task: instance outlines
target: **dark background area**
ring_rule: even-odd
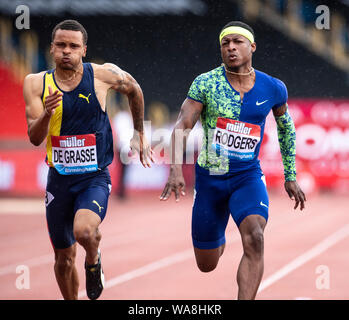
[[[84,25],[87,30],[89,37],[86,61],[101,61],[114,63],[134,76],[141,86],[144,92],[146,104],[152,101],[160,101],[168,105],[171,111],[178,110],[188,91],[190,84],[196,76],[217,67],[221,64],[218,36],[222,27],[231,20],[243,20],[239,7],[230,1],[218,1],[206,0],[206,12],[200,16],[194,14],[149,16],[142,15],[126,16],[73,16],[68,13],[58,16],[31,16],[31,29],[38,32],[42,56],[50,42],[52,29],[59,22],[65,19],[76,19]],[[302,46],[260,20],[252,21],[244,21],[252,26],[256,36],[257,50],[253,58],[253,67],[285,81],[291,98],[313,97],[320,98],[349,97],[349,83],[347,74]],[[344,10],[341,4],[327,1],[321,1],[331,6],[332,13],[336,10]],[[48,68],[43,59],[40,65],[42,70]]]

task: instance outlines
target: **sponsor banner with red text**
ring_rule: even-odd
[[[293,99],[288,102],[289,106],[289,110],[295,124],[296,130],[296,153],[297,179],[307,191],[312,191],[320,188],[334,190],[340,192],[349,192],[349,100],[341,100]],[[275,122],[271,112],[267,119],[262,147],[261,146],[260,156],[262,168],[267,178],[268,186],[278,186],[282,185],[283,181],[282,177],[283,169],[277,137],[277,131]]]
[[[28,149],[24,150],[0,150],[0,193],[15,195],[44,195],[44,191],[46,186],[47,172],[48,168],[45,162],[45,151],[37,150],[36,151],[33,146],[33,150]]]

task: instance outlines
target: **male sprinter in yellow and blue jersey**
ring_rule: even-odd
[[[206,272],[214,270],[225,248],[225,230],[231,214],[240,231],[243,245],[243,255],[238,269],[237,280],[239,288],[238,299],[254,299],[263,274],[263,234],[268,218],[269,201],[265,181],[258,158],[259,150],[263,137],[265,121],[268,113],[272,110],[276,120],[285,176],[285,188],[289,196],[296,199],[295,210],[300,203],[300,210],[304,208],[305,196],[296,181],[295,154],[295,128],[287,107],[287,89],[283,82],[252,67],[252,55],[256,49],[253,28],[237,20],[226,25],[222,30],[219,37],[222,65],[197,77],[191,86],[187,98],[184,102],[172,135],[172,151],[174,164],[171,165],[170,175],[160,199],[167,200],[173,191],[177,201],[184,192],[185,183],[182,172],[183,141],[200,117],[204,131],[203,144],[196,166],[196,177],[192,218],[192,238],[197,265],[201,271]],[[184,131],[181,139],[179,132]]]
[[[26,114],[28,126],[28,133],[31,143],[38,147],[46,138],[47,152],[46,161],[49,167],[46,195],[46,214],[49,234],[54,249],[55,257],[54,271],[60,289],[64,299],[77,299],[79,282],[75,265],[76,249],[76,240],[85,250],[86,289],[89,299],[97,299],[103,290],[104,279],[99,248],[101,236],[98,226],[105,217],[111,186],[110,175],[107,167],[113,160],[113,140],[111,128],[106,110],[106,92],[111,88],[127,96],[133,117],[135,134],[131,141],[131,149],[139,151],[141,161],[144,167],[149,167],[152,160],[152,152],[143,134],[144,102],[142,90],[133,77],[113,64],[107,63],[102,65],[83,63],[82,58],[86,56],[87,42],[87,32],[81,24],[74,20],[64,20],[53,29],[50,53],[53,57],[56,67],[48,71],[29,75],[25,78],[23,91],[26,105]]]

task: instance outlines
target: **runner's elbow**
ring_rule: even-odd
[[[28,131],[28,134],[30,142],[35,146],[40,146],[40,144],[41,144],[43,140],[38,138],[39,137],[37,137],[30,133],[30,131]]]
[[[175,126],[175,129],[187,130],[189,129],[190,131],[193,127],[192,122],[190,120],[183,117],[183,118],[178,119]]]
[[[40,146],[41,142],[38,140],[31,138],[30,137],[30,142],[35,146]]]

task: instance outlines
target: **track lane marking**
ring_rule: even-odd
[[[156,261],[150,263],[138,268],[132,270],[107,280],[105,283],[104,289],[111,288],[118,285],[142,276],[149,274],[153,272],[176,264],[190,259],[194,257],[193,247],[191,248],[160,259]],[[236,234],[228,240],[226,242],[228,245],[238,241],[240,238],[240,236]],[[79,291],[78,296],[79,299],[86,297],[86,289]]]
[[[289,274],[290,273],[303,265],[317,256],[321,254],[330,248],[344,239],[349,235],[349,223],[343,227],[324,239],[316,245],[296,258],[274,273],[261,282],[258,292],[259,293],[261,292]]]

